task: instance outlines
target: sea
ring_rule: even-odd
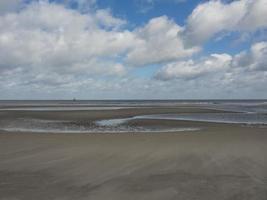
[[[146,132],[165,132],[196,131],[201,128],[192,127],[160,128],[160,126],[154,127],[140,127],[130,126],[129,123],[134,120],[158,120],[160,125],[161,120],[175,120],[233,124],[254,125],[265,127],[267,126],[267,99],[262,99],[244,100],[240,99],[236,100],[214,100],[211,99],[207,100],[0,100],[0,131],[11,132],[35,132],[72,133],[80,132],[85,133],[97,133]],[[41,116],[50,113],[61,116],[69,112],[99,112],[112,111],[117,112],[117,110],[143,108],[173,108],[178,107],[189,107],[209,109],[213,112],[197,113],[185,113],[175,114],[171,113],[149,114],[145,114],[128,117],[109,117],[101,119],[91,120],[86,121],[86,117],[83,119],[62,120],[55,117],[47,118]]]

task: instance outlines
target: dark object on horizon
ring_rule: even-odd
[[[76,98],[73,98],[73,101],[76,101]]]

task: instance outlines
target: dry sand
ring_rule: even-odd
[[[178,126],[203,127],[200,131],[170,133],[130,134],[57,134],[19,133],[0,133],[0,200],[71,200],[75,199],[104,200],[159,200],[229,200],[267,200],[267,128],[252,127],[241,125],[233,125],[209,123],[148,120],[137,120],[131,123],[146,125],[157,124],[172,126]],[[50,117],[53,115],[48,111],[46,117]],[[75,111],[73,115],[66,113],[67,117],[75,116]],[[13,112],[13,116],[18,117],[18,113]],[[6,117],[8,113],[2,113],[2,117]],[[129,111],[125,112],[123,116],[129,115]],[[27,113],[24,112],[20,114],[26,117]],[[9,112],[8,117],[13,117]]]

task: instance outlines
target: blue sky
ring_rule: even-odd
[[[114,13],[118,16],[124,17],[134,24],[139,25],[143,25],[152,18],[161,16],[166,15],[173,19],[180,24],[184,24],[187,17],[191,12],[196,5],[201,2],[197,0],[193,0],[186,2],[182,2],[168,1],[162,1],[162,0],[152,3],[142,0],[125,1],[111,0],[102,0],[104,1],[99,1],[97,5],[101,8],[111,8]]]
[[[263,0],[238,0],[234,1],[216,0],[111,0],[2,0],[0,6],[0,99],[68,99],[74,97],[82,99],[180,99],[195,98],[199,99],[220,98],[267,98],[267,2]]]

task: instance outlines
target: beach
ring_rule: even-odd
[[[267,200],[267,0],[0,0],[0,200]]]
[[[184,199],[209,200],[218,199],[263,200],[267,199],[267,137],[266,126],[258,125],[219,123],[193,121],[150,119],[134,119],[126,123],[128,126],[139,127],[160,127],[164,131],[137,132],[126,133],[122,132],[102,133],[65,133],[14,131],[8,131],[2,130],[0,134],[0,200],[63,199],[61,200],[78,199],[90,199],[94,200],[115,199],[134,199],[146,200],[169,199]],[[26,111],[1,111],[0,120],[24,117],[28,118],[69,120],[74,118],[79,119],[79,123],[85,123],[85,118],[89,125],[96,119],[107,119],[130,117],[140,114],[173,113],[189,113],[194,112],[201,113],[224,112],[193,106],[178,106],[166,108],[131,108],[115,110],[91,111],[67,111],[63,112],[55,111],[38,112]],[[171,128],[187,127],[196,129],[182,131],[168,131],[164,132],[166,127]]]

